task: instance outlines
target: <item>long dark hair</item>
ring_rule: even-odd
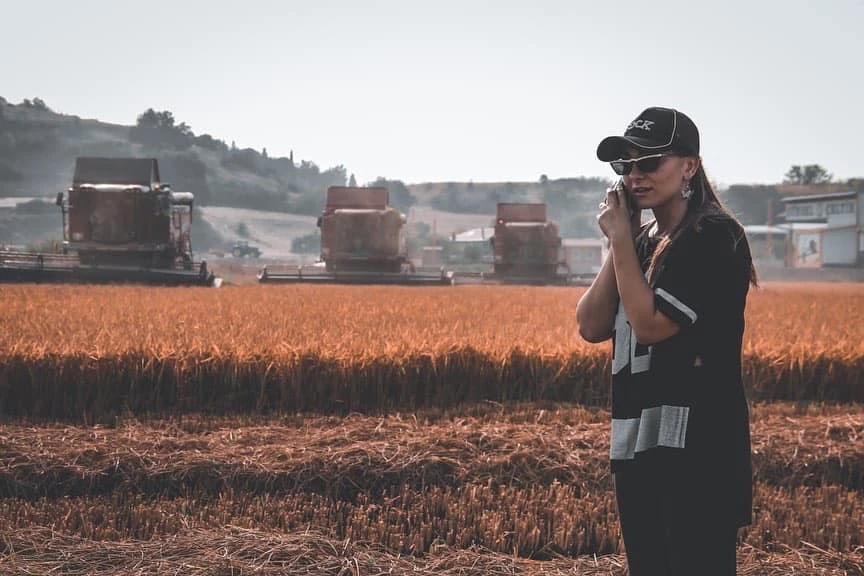
[[[733,239],[736,244],[744,238],[744,230],[733,214],[724,207],[714,191],[700,160],[697,170],[690,181],[690,186],[692,194],[688,201],[687,210],[682,220],[672,232],[659,243],[653,254],[647,273],[649,283],[653,286],[671,248],[685,232],[691,229],[700,230],[703,223],[713,221],[731,220],[735,222],[739,235]],[[751,259],[749,280],[754,286],[758,286],[758,280],[755,268]]]

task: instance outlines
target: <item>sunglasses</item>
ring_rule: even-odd
[[[638,168],[641,173],[652,173],[657,170],[665,157],[675,155],[670,153],[659,153],[632,159],[620,159],[609,162],[614,172],[619,175],[627,175],[631,173],[634,165]]]

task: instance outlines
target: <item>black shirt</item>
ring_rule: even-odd
[[[730,217],[718,214],[683,232],[669,247],[665,259],[652,280],[656,308],[681,327],[672,337],[648,347],[637,342],[620,301],[616,317],[613,344],[611,461],[613,471],[645,472],[679,487],[680,498],[697,503],[710,502],[720,514],[727,514],[738,526],[751,522],[752,478],[748,409],[741,376],[741,354],[746,298],[750,283],[751,255],[742,227]],[[637,235],[636,248],[644,273],[659,242],[649,235],[650,224]]]

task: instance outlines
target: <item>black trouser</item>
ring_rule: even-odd
[[[616,495],[620,521],[628,563],[630,576],[734,576],[736,572],[737,527],[731,522],[719,520],[723,510],[711,505],[711,493],[707,490],[700,499],[690,496],[693,491],[653,479],[637,470],[626,470],[615,473]]]

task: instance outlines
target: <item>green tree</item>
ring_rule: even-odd
[[[291,252],[303,254],[319,254],[321,250],[320,239],[320,234],[317,232],[293,238],[291,242]]]
[[[158,122],[158,126],[162,128],[173,128],[175,124],[175,120],[173,114],[169,111],[163,111],[157,113]]]
[[[858,191],[864,191],[864,178],[851,178],[846,181],[847,186],[851,189]]]
[[[319,174],[317,189],[325,189],[330,186],[345,186],[347,179],[347,172],[343,165],[339,165],[328,168]]]
[[[203,134],[195,138],[195,143],[199,146],[206,149],[214,151],[227,151],[228,149],[227,145],[221,140],[216,139],[209,134]]]
[[[762,185],[733,185],[721,193],[721,199],[743,224],[747,225],[756,224],[776,223],[776,218],[783,208],[783,202],[780,194],[774,186]]]
[[[483,249],[478,245],[473,243],[466,246],[464,252],[464,257],[466,262],[471,264],[478,263],[482,260],[483,256]]]
[[[246,148],[241,150],[232,150],[228,155],[224,156],[220,162],[222,166],[230,168],[237,168],[242,169],[251,173],[259,173],[261,163],[259,160],[260,156],[256,150],[250,148]]]
[[[158,128],[158,118],[156,112],[152,108],[148,108],[145,112],[138,116],[136,122],[136,126],[140,127],[151,128]]]
[[[355,187],[357,186],[357,182],[354,174],[352,173],[350,176],[348,186],[351,187]]]
[[[138,116],[136,122],[136,126],[144,128],[162,128],[171,129],[175,127],[175,119],[172,112],[168,111],[163,111],[157,112],[152,108],[148,108],[145,112]],[[181,125],[186,129],[189,127],[184,124]]]
[[[177,124],[172,112],[168,111],[156,111],[149,107],[145,112],[138,116],[136,120],[136,125],[130,128],[129,137],[131,141],[140,143],[153,148],[169,148],[181,150],[188,149],[193,143],[195,136],[190,127],[184,122]]]
[[[792,165],[785,175],[784,183],[791,184],[801,184],[805,185],[830,183],[834,176],[829,173],[820,164],[812,164],[808,165]]]
[[[207,167],[195,151],[189,150],[165,155],[160,158],[160,167],[163,178],[170,183],[175,190],[185,190],[195,193],[196,203],[209,204],[212,200],[212,194],[207,176]]]
[[[383,177],[379,177],[369,186],[382,186],[388,188],[391,206],[404,213],[408,213],[409,209],[415,204],[416,200],[402,180],[389,180]]]

